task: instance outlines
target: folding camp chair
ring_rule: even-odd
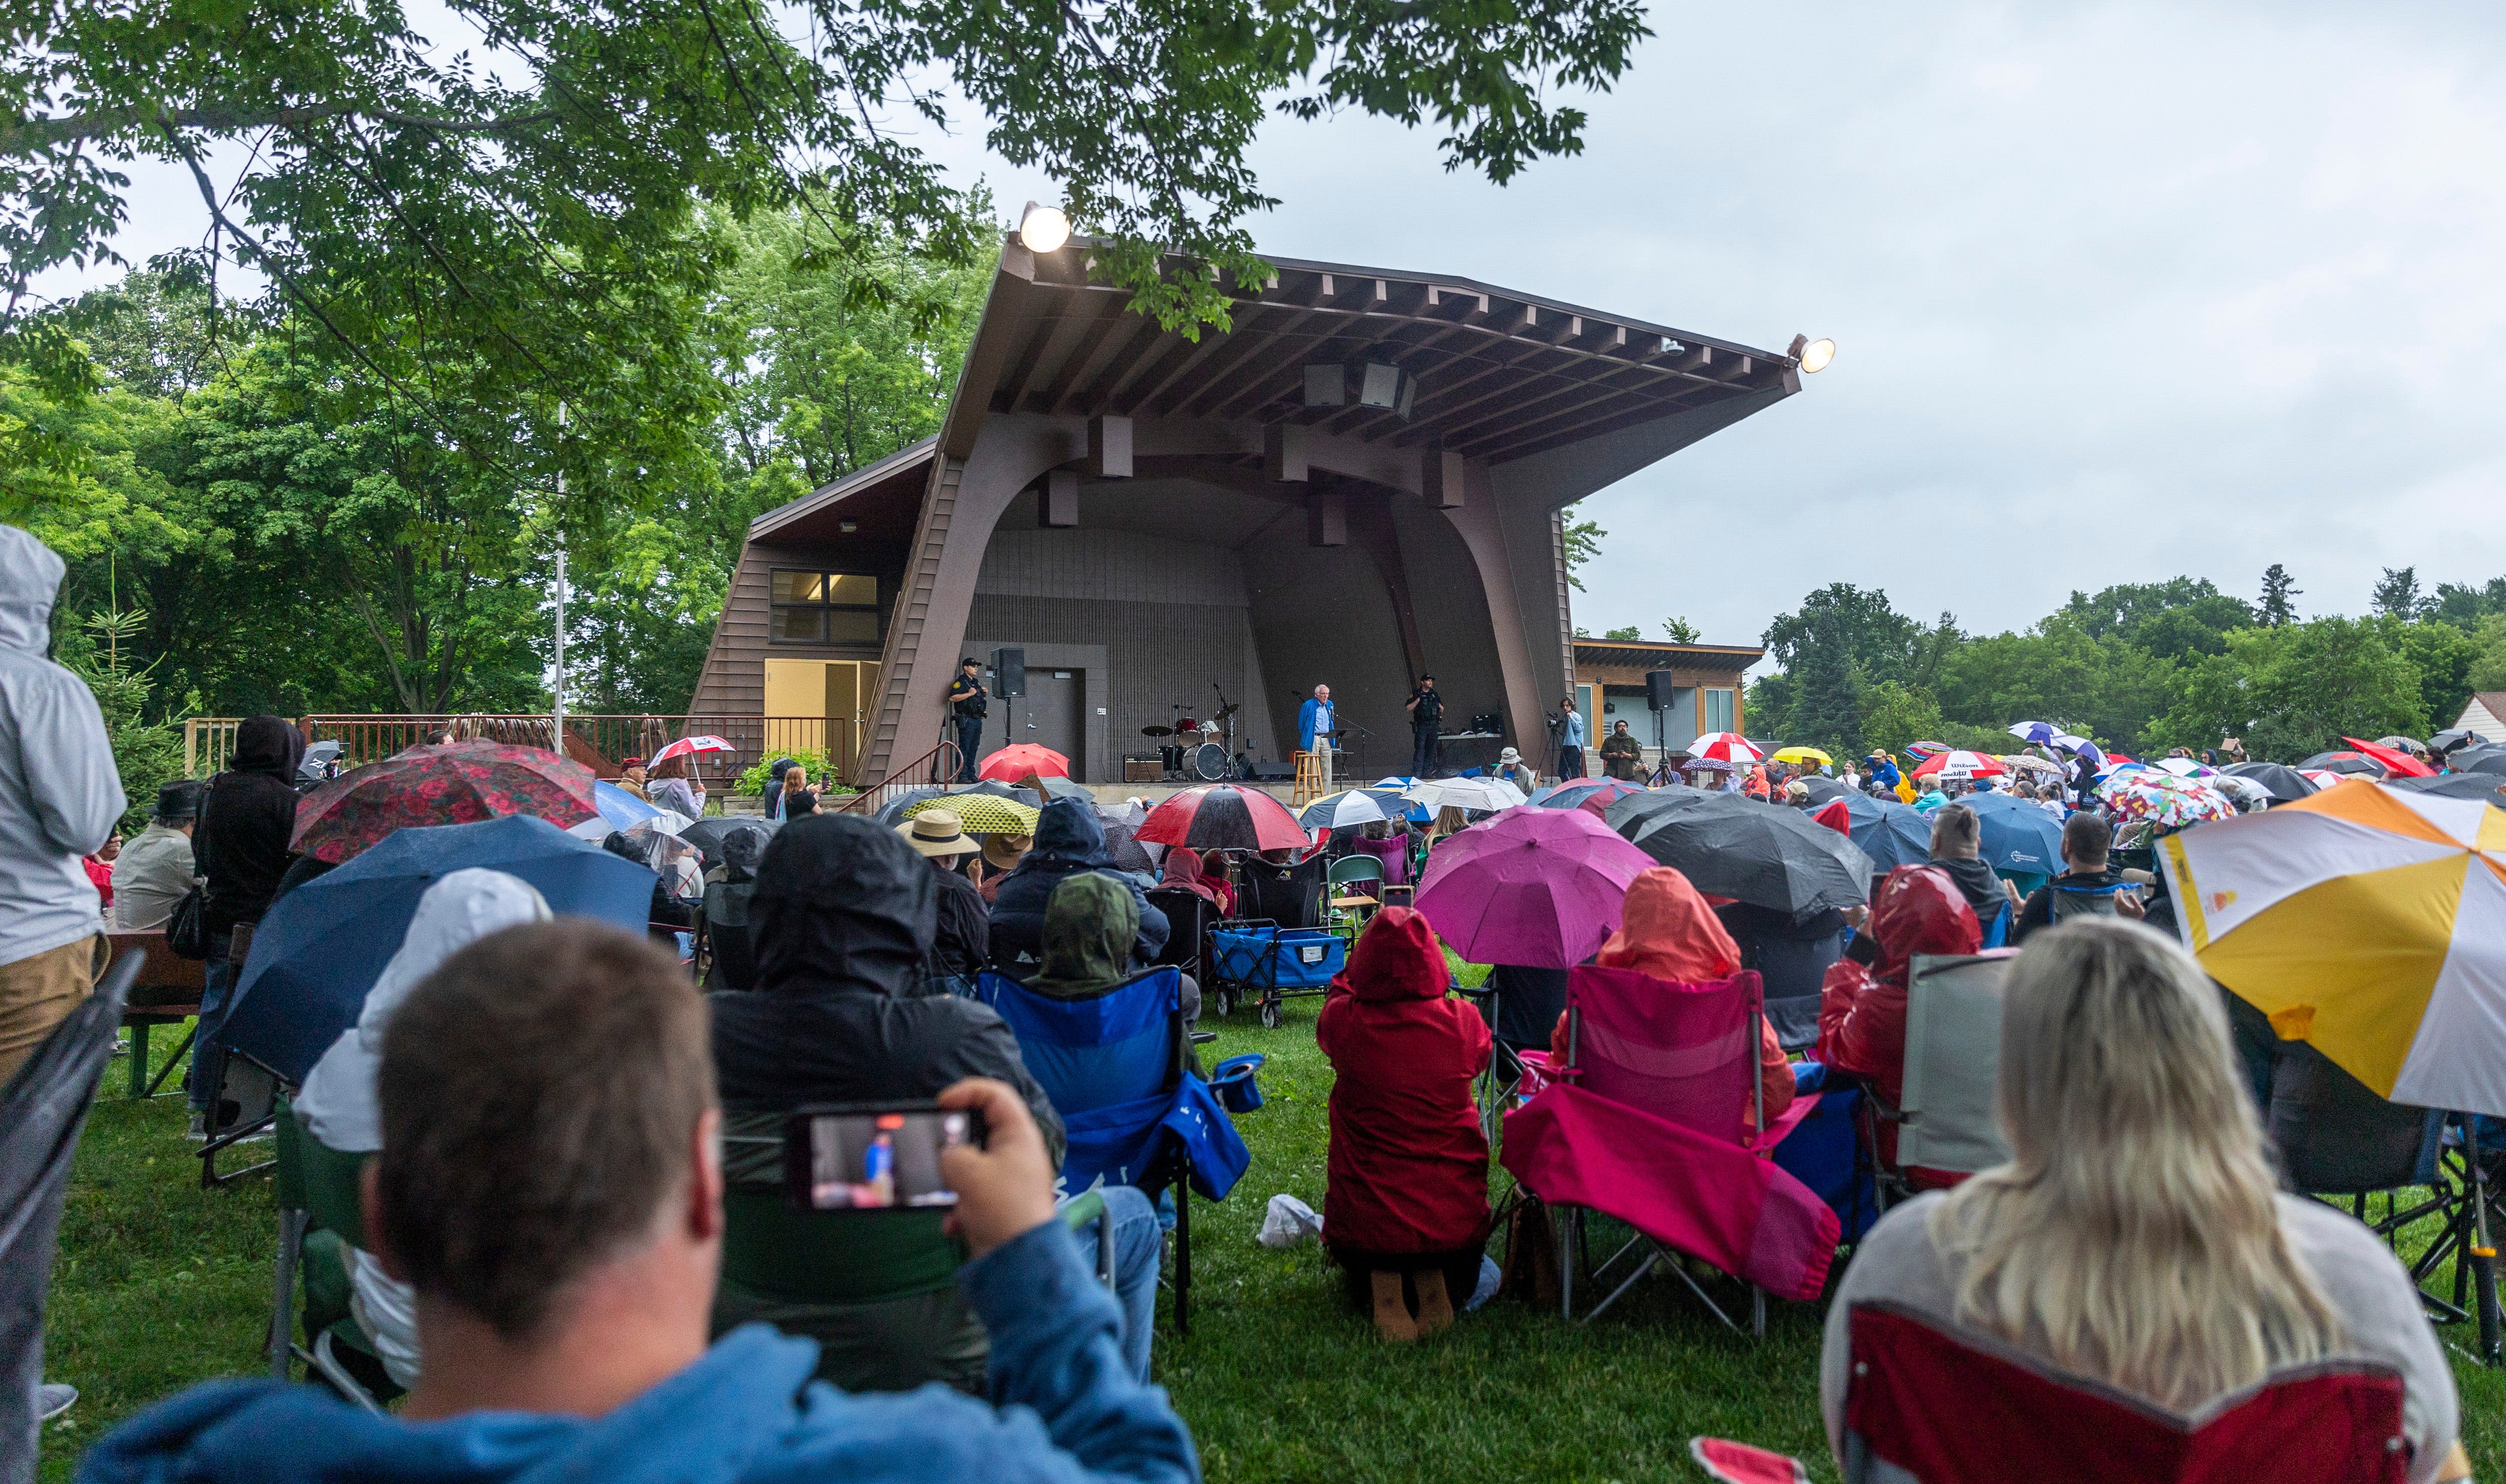
[[[1921,1188],[1945,1186],[2012,1157],[1995,1113],[2002,1000],[2008,967],[2017,950],[2001,949],[1970,956],[1915,956],[1910,971],[1902,1104],[1890,1107],[1867,1081],[1859,1083],[1864,1113],[1862,1142],[1883,1210]],[[1882,1157],[1880,1127],[1891,1123],[1898,1128],[1894,1162]]]
[[[291,1360],[298,1360],[342,1397],[377,1416],[399,1392],[382,1369],[379,1353],[348,1308],[350,1249],[364,1247],[361,1177],[371,1154],[332,1149],[313,1137],[282,1098],[275,1113],[274,1190],[279,1228],[273,1305],[266,1349],[273,1379],[291,1379]],[[304,1343],[297,1343],[299,1280],[304,1291]]]
[[[1837,1215],[1798,1181],[1767,1161],[1771,1149],[1818,1102],[1815,1095],[1800,1099],[1772,1129],[1767,1128],[1759,1071],[1763,1017],[1761,981],[1750,971],[1705,984],[1670,984],[1631,971],[1585,966],[1570,972],[1567,1003],[1568,1057],[1557,1082],[1510,1116],[1501,1160],[1525,1189],[1563,1215],[1566,1229],[1559,1255],[1561,1309],[1571,1320],[1579,1267],[1596,1288],[1628,1261],[1631,1270],[1581,1318],[1594,1320],[1657,1266],[1676,1275],[1718,1320],[1738,1333],[1741,1326],[1687,1270],[1679,1254],[1711,1263],[1741,1282],[1751,1294],[1751,1333],[1764,1336],[1766,1277],[1797,1299],[1816,1296],[1832,1259],[1839,1227]],[[1612,1216],[1634,1229],[1620,1251],[1595,1267],[1584,1249],[1587,1211]],[[1752,1135],[1742,1115],[1753,1109],[1760,1134]]]
[[[1380,905],[1385,880],[1382,863],[1371,854],[1353,854],[1331,863],[1328,872],[1326,902],[1328,912],[1327,927],[1352,941]],[[1373,892],[1358,892],[1360,886],[1372,886]]]
[[[2498,1294],[2490,1230],[2506,1217],[2493,1177],[2500,1158],[2500,1132],[2493,1121],[2389,1102],[2306,1042],[2282,1042],[2275,1050],[2270,1092],[2269,1131],[2290,1188],[2346,1209],[2387,1241],[2410,1271],[2431,1319],[2442,1325],[2477,1320],[2482,1359],[2494,1365],[2499,1357]],[[2400,1249],[2434,1220],[2433,1234],[2416,1254]],[[2451,1301],[2429,1289],[2451,1266]],[[2381,1219],[2375,1214],[2372,1196],[2384,1195]]]
[[[90,997],[54,1027],[0,1091],[0,1479],[31,1479],[35,1476],[39,1434],[38,1397],[43,1370],[44,1315],[59,1222],[74,1156],[88,1112],[111,1054],[127,995],[146,955],[134,952],[115,963]]]
[[[749,903],[756,889],[754,882],[708,881],[696,925],[698,980],[709,990],[748,990],[755,987],[757,972],[754,946],[749,924]]]
[[[1987,1479],[2024,1479],[2033,1484],[2233,1484],[2267,1479],[2275,1484],[2399,1484],[2407,1473],[2402,1377],[2389,1366],[2337,1360],[2286,1368],[2186,1415],[2174,1413],[2099,1382],[2065,1373],[1994,1338],[1948,1325],[1899,1305],[1855,1304],[1848,1318],[1852,1358],[1844,1406],[1843,1475],[1846,1484],[1949,1484]],[[1719,1468],[1732,1445],[1700,1438],[1692,1452],[1717,1479],[1747,1477],[1737,1466]]]
[[[1223,1199],[1249,1160],[1241,1141],[1204,1081],[1186,1068],[1188,1042],[1181,1014],[1179,974],[1164,967],[1092,999],[1063,1001],[1038,995],[1001,974],[986,972],[978,982],[978,998],[1000,1013],[1020,1042],[1021,1058],[1063,1119],[1067,1143],[1060,1178],[1065,1190],[1084,1191],[1099,1184],[1128,1184],[1150,1192],[1171,1184],[1174,1196],[1174,1260],[1170,1266],[1178,1332],[1188,1333],[1191,1278],[1190,1195],[1196,1187],[1209,1200]]]
[[[1157,967],[1172,967],[1191,976],[1199,984],[1207,984],[1208,934],[1219,914],[1215,903],[1199,893],[1186,888],[1156,888],[1145,893],[1149,904],[1164,914],[1169,924],[1169,936],[1156,961]]]

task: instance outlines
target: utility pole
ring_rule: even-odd
[[[555,684],[554,688],[552,748],[561,759],[567,752],[563,744],[564,728],[566,558],[562,529],[562,505],[564,497],[564,474],[561,464],[556,476],[556,491],[560,509],[556,530],[558,543],[555,559]],[[557,423],[561,438],[566,419],[565,404],[558,403]]]

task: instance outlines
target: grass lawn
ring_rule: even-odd
[[[1282,1190],[1322,1208],[1330,1071],[1312,1042],[1317,997],[1289,1000],[1285,1025],[1268,1033],[1241,1007],[1204,1056],[1265,1051],[1265,1108],[1238,1120],[1254,1163],[1227,1203],[1195,1205],[1194,1336],[1160,1333],[1158,1370],[1198,1437],[1208,1477],[1217,1481],[1700,1480],[1685,1452],[1692,1434],[1730,1435],[1797,1454],[1820,1480],[1834,1480],[1816,1412],[1817,1308],[1777,1303],[1763,1345],[1732,1337],[1664,1277],[1643,1285],[1594,1326],[1571,1326],[1503,1297],[1437,1339],[1403,1348],[1379,1345],[1367,1320],[1341,1305],[1337,1281],[1316,1245],[1274,1254],[1254,1242],[1266,1198]],[[48,1374],[81,1387],[81,1404],[45,1433],[45,1479],[68,1479],[74,1452],[131,1410],[199,1378],[259,1372],[269,1302],[275,1219],[266,1177],[216,1192],[198,1189],[180,1097],[125,1103],[117,1063],[88,1127],[64,1222],[50,1309]],[[2506,1478],[2506,1375],[2474,1365],[2455,1350],[2467,1446],[2480,1477]],[[2452,1347],[2467,1343],[2458,1325],[2444,1332]]]

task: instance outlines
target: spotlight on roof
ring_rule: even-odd
[[[1814,373],[1825,369],[1833,360],[1836,352],[1836,344],[1832,338],[1823,337],[1814,341],[1797,334],[1792,342],[1788,352],[1805,373]]]
[[[1406,420],[1411,417],[1417,389],[1417,377],[1388,361],[1366,358],[1345,364],[1310,363],[1305,367],[1305,405],[1309,407],[1355,406],[1389,411]]]
[[[1022,243],[1033,252],[1050,254],[1061,248],[1071,235],[1066,214],[1058,208],[1029,201],[1025,206],[1020,222],[1019,234]]]

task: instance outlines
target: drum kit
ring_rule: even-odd
[[[1234,717],[1240,709],[1239,704],[1226,701],[1222,692],[1220,709],[1205,720],[1185,715],[1186,707],[1179,703],[1170,708],[1177,713],[1173,726],[1152,725],[1141,727],[1141,734],[1158,740],[1163,771],[1168,776],[1215,782],[1234,777],[1233,745]]]

